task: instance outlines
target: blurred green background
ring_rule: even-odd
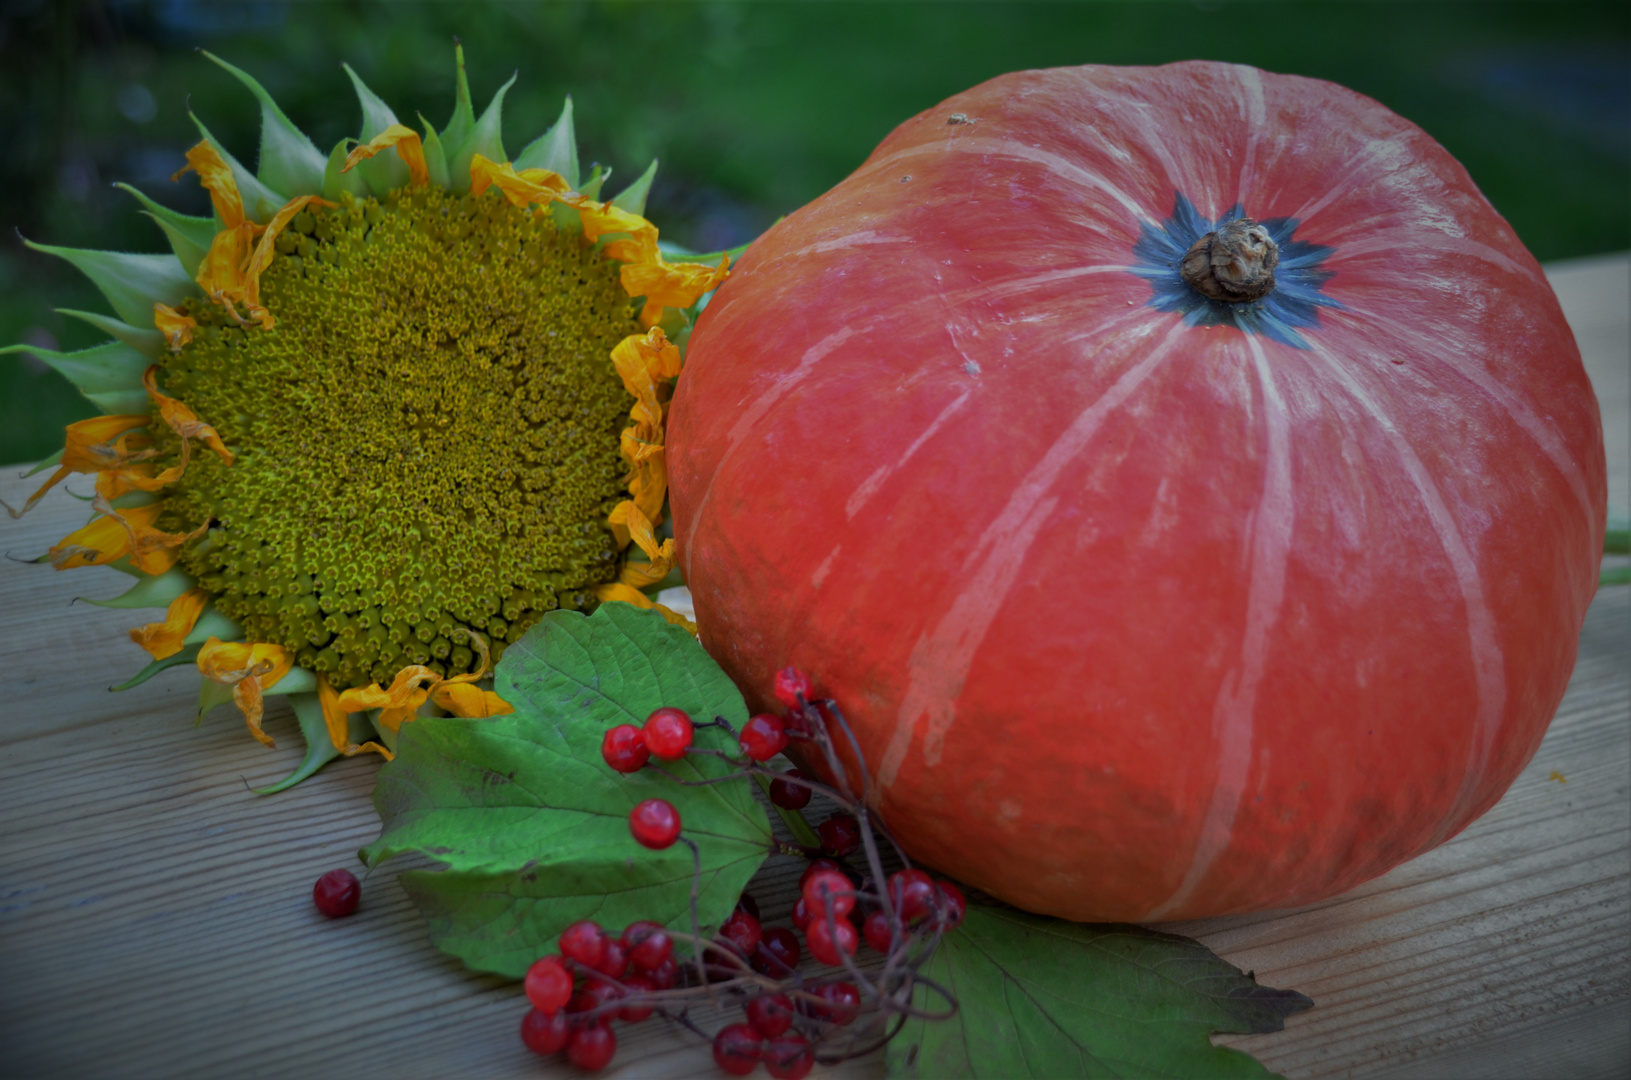
[[[521,75],[506,101],[506,143],[513,153],[555,118],[566,92],[574,95],[582,152],[630,181],[653,155],[663,164],[648,210],[666,237],[701,250],[737,245],[840,180],[900,121],[952,94],[1008,70],[1087,63],[1152,64],[1199,57],[1330,79],[1370,95],[1422,126],[1456,155],[1541,261],[1631,248],[1631,3],[1134,2],[1017,3],[639,2],[628,0],[536,3],[276,2],[272,0],[0,0],[0,200],[7,228],[0,246],[0,340],[74,349],[98,342],[100,334],[52,312],[57,307],[106,310],[92,289],[66,265],[24,249],[18,236],[61,245],[165,251],[161,235],[111,183],[122,179],[182,210],[208,213],[197,183],[168,182],[195,136],[188,105],[237,156],[254,161],[259,113],[248,93],[194,50],[203,47],[252,72],[324,151],[359,128],[359,110],[339,63],[346,59],[408,123],[419,111],[441,126],[452,108],[452,38],[464,41],[478,110],[513,71]],[[0,463],[32,461],[61,446],[61,426],[90,412],[73,390],[34,358],[0,357]]]

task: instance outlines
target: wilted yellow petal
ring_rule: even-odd
[[[208,518],[193,532],[182,534],[165,532],[151,526],[151,519],[145,522],[139,520],[135,512],[150,507],[141,507],[124,510],[116,509],[99,493],[92,500],[93,509],[118,523],[127,535],[127,547],[132,565],[144,573],[156,576],[169,570],[179,557],[179,549],[186,543],[203,535],[209,525]]]
[[[341,172],[350,171],[361,160],[371,158],[383,150],[393,147],[408,169],[412,186],[426,186],[429,182],[429,175],[420,135],[404,125],[397,123],[391,125],[367,143],[358,146],[349,153]]]
[[[207,593],[201,588],[191,588],[168,605],[166,617],[162,622],[152,623],[129,630],[131,639],[151,654],[156,661],[173,655],[182,649],[186,636],[191,632],[202,612],[207,601]]]
[[[493,691],[486,691],[468,683],[455,683],[448,681],[439,686],[432,694],[432,699],[435,704],[455,716],[465,718],[475,718],[510,714],[515,710]]]
[[[622,583],[611,583],[598,586],[595,590],[595,595],[603,602],[623,602],[645,609],[656,611],[672,624],[682,627],[694,636],[699,632],[696,624],[664,605],[655,602],[637,589]]]
[[[629,234],[627,239],[614,240],[603,249],[605,256],[627,263],[634,263],[660,259],[657,228],[644,218],[608,203],[600,203],[586,200],[577,205],[586,239],[592,242],[608,234]]]
[[[348,713],[376,709],[380,710],[378,724],[389,730],[398,730],[403,722],[411,720],[435,688],[441,684],[442,678],[432,669],[419,665],[410,665],[400,669],[389,688],[371,685],[349,689],[340,694],[339,707]]]
[[[247,277],[243,271],[251,255],[255,239],[263,229],[252,221],[244,221],[233,227],[224,229],[216,234],[209,249],[201,263],[195,279],[208,298],[224,309],[243,326],[257,320],[264,329],[270,329],[275,322],[258,300],[258,281]],[[246,314],[239,314],[237,304],[246,306]]]
[[[268,643],[224,642],[212,635],[200,649],[196,665],[203,676],[215,682],[233,686],[233,697],[245,719],[246,725],[252,736],[268,747],[275,746],[274,742],[262,729],[264,691],[277,683],[291,668],[292,662],[287,652],[280,646]]]
[[[347,757],[366,752],[378,752],[389,761],[395,757],[390,750],[378,743],[369,741],[359,745],[350,741],[349,733],[348,714],[340,702],[341,695],[331,687],[325,674],[318,674],[318,695],[326,726],[333,746]]]
[[[216,214],[225,230],[233,229],[245,223],[242,201],[231,168],[209,142],[205,139],[186,152],[187,165],[172,176],[172,181],[176,181],[188,171],[197,171],[201,183],[208,191]]]
[[[337,204],[312,195],[304,195],[291,200],[279,209],[265,228],[252,255],[245,267],[244,276],[252,284],[257,300],[259,278],[270,265],[273,258],[275,241],[297,214],[311,204],[326,208],[335,208]],[[270,325],[263,320],[263,327],[269,329]]]
[[[470,167],[472,196],[480,196],[490,186],[496,186],[512,205],[523,208],[532,204],[547,205],[570,194],[569,186],[563,177],[547,169],[538,168],[516,171],[511,163],[496,163],[478,153],[472,156]],[[568,199],[576,204],[577,199]]]
[[[650,327],[661,318],[663,307],[687,308],[704,294],[718,287],[729,274],[729,255],[724,255],[716,268],[697,263],[667,264],[658,254],[657,259],[631,263],[622,267],[620,273],[623,287],[629,296],[644,296],[648,300],[641,313],[642,322]]]
[[[46,493],[72,473],[97,473],[119,468],[130,462],[152,457],[151,450],[134,451],[134,442],[146,443],[144,437],[125,435],[134,429],[146,426],[150,419],[147,415],[122,414],[94,417],[67,425],[64,452],[59,466],[25,503],[20,511],[0,501],[13,518],[19,518],[31,510]]]
[[[665,412],[658,389],[658,380],[671,380],[677,376],[681,364],[678,347],[669,342],[660,327],[652,327],[647,333],[627,336],[612,349],[611,357],[627,392],[636,399],[637,404],[630,417],[661,426]]]
[[[130,549],[130,534],[122,523],[100,514],[88,524],[70,534],[48,551],[49,562],[58,570],[104,564],[117,560]],[[150,525],[158,516],[162,509],[163,503],[154,503],[146,506],[129,508],[123,511],[125,522],[140,525]]]
[[[154,303],[155,325],[165,338],[172,352],[179,352],[181,348],[192,340],[196,321],[189,316],[162,303]]]
[[[234,464],[234,456],[225,446],[213,426],[202,422],[192,410],[178,399],[169,396],[158,389],[156,385],[157,364],[147,368],[143,376],[143,384],[165,423],[182,439],[182,469],[187,464],[189,440],[199,439],[208,446],[229,466]]]

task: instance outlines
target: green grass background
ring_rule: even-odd
[[[664,163],[648,209],[668,237],[701,249],[738,244],[840,180],[900,121],[952,94],[1008,70],[1086,63],[1151,64],[1194,58],[1226,60],[1333,80],[1368,94],[1424,127],[1456,155],[1542,261],[1631,248],[1631,6],[1623,3],[1239,2],[895,3],[591,2],[517,4],[154,0],[7,0],[0,8],[0,264],[0,341],[83,347],[101,336],[52,312],[57,307],[104,309],[97,295],[69,267],[23,248],[19,237],[75,246],[163,251],[162,237],[111,184],[124,179],[178,208],[208,212],[196,182],[168,182],[193,140],[188,104],[240,159],[254,161],[259,113],[248,93],[194,50],[203,47],[251,71],[323,150],[358,130],[359,111],[339,62],[348,60],[405,121],[421,111],[440,127],[452,107],[452,38],[465,42],[478,109],[513,71],[521,74],[505,106],[507,145],[513,152],[552,121],[566,92],[574,94],[583,153],[631,180],[653,155]],[[0,463],[32,461],[60,446],[62,425],[90,412],[69,386],[31,358],[0,357]]]

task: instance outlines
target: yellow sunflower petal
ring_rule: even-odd
[[[130,550],[130,534],[120,522],[100,514],[89,523],[70,534],[49,550],[48,557],[55,569],[60,570],[113,562]],[[162,509],[162,502],[146,506],[130,508],[123,511],[126,522],[139,525],[150,525],[158,516]]]
[[[207,189],[216,213],[224,229],[230,230],[244,224],[246,220],[240,194],[231,168],[210,143],[205,139],[186,152],[187,165],[172,176],[172,181],[176,181],[189,171],[197,171],[201,185]]]
[[[622,267],[620,273],[624,290],[631,296],[643,296],[648,299],[641,316],[642,322],[648,326],[660,319],[663,307],[687,308],[704,294],[718,287],[729,274],[729,256],[725,254],[717,268],[698,263],[668,264],[659,257],[655,260],[631,263]]]
[[[637,589],[622,583],[609,583],[597,587],[595,591],[597,598],[603,602],[623,602],[645,609],[656,611],[672,624],[682,627],[694,636],[699,632],[696,624],[664,605],[655,602]]]
[[[605,235],[624,233],[629,234],[629,239],[610,242],[603,251],[606,256],[627,263],[640,263],[660,259],[657,227],[644,218],[608,203],[601,203],[585,200],[578,208],[585,237],[592,242]]]
[[[269,747],[275,746],[274,742],[262,729],[264,691],[277,683],[291,668],[292,662],[287,652],[280,646],[268,643],[223,642],[212,635],[200,649],[196,665],[203,676],[215,682],[233,687],[233,699],[244,716],[247,728],[256,740]]]
[[[201,588],[194,588],[186,591],[170,603],[164,620],[128,630],[131,639],[158,660],[174,655],[182,649],[186,636],[191,632],[207,602],[207,593]]]
[[[472,196],[479,196],[491,186],[496,186],[512,205],[523,208],[532,204],[547,205],[570,193],[568,182],[557,173],[541,168],[526,169],[518,172],[510,163],[497,163],[476,152],[472,157],[470,167]]]
[[[201,421],[193,411],[178,399],[169,396],[158,389],[156,385],[157,364],[147,368],[143,376],[143,384],[165,423],[183,440],[183,469],[186,463],[188,441],[194,439],[201,440],[208,446],[229,466],[234,464],[234,455],[225,446],[213,426]]]
[[[492,691],[485,691],[468,683],[455,684],[450,681],[442,684],[431,695],[435,704],[457,717],[472,718],[505,715],[514,711],[510,705]]]
[[[64,451],[60,465],[53,473],[28,499],[20,511],[0,501],[13,518],[19,518],[28,512],[57,484],[73,473],[99,473],[120,467],[131,461],[150,456],[150,451],[134,453],[126,433],[146,425],[151,419],[146,415],[122,414],[95,417],[67,425]]]
[[[420,665],[409,665],[400,669],[389,688],[371,685],[349,689],[340,694],[339,705],[345,712],[356,712],[379,708],[378,724],[389,730],[398,730],[403,722],[411,720],[430,695],[443,681],[434,670]]]
[[[608,522],[623,545],[632,540],[652,560],[659,558],[660,549],[650,517],[632,500],[624,500],[617,505],[608,517]]]
[[[325,674],[318,674],[318,693],[320,705],[331,741],[336,750],[348,757],[367,752],[378,752],[389,761],[394,758],[392,752],[381,744],[371,741],[359,745],[350,741],[349,732],[348,713],[340,704],[341,695],[331,687]]]
[[[653,327],[645,334],[627,336],[612,349],[611,357],[627,392],[636,399],[637,405],[630,415],[635,419],[660,425],[665,411],[658,395],[657,380],[674,378],[678,374],[680,359],[678,347],[669,342],[660,327]]]
[[[156,509],[145,521],[136,513],[162,504],[120,510],[113,507],[106,498],[99,494],[92,499],[93,509],[116,522],[126,533],[127,539],[126,549],[129,553],[132,565],[144,573],[156,576],[169,570],[179,558],[180,548],[188,542],[202,536],[209,526],[208,519],[190,533],[168,533],[153,526],[151,521],[157,517]]]
[[[671,538],[664,541],[655,557],[649,562],[625,562],[619,573],[619,582],[638,589],[644,589],[658,584],[667,577],[674,563],[674,542]]]
[[[338,204],[313,195],[304,195],[292,199],[277,211],[267,225],[244,271],[245,278],[252,284],[255,295],[258,300],[258,286],[260,277],[270,265],[274,255],[276,239],[296,216],[310,204],[326,208],[335,208]],[[263,322],[263,326],[269,329],[271,324]]]
[[[258,281],[247,277],[244,269],[251,255],[255,239],[261,231],[261,226],[249,221],[244,222],[216,233],[196,275],[195,279],[208,298],[226,311],[241,325],[247,326],[251,320],[259,322],[263,329],[270,329],[275,322],[258,300]],[[237,307],[241,303],[246,309],[246,314],[240,314]]]
[[[396,123],[389,126],[368,142],[360,145],[349,152],[341,172],[349,172],[360,161],[371,158],[383,150],[394,147],[398,155],[409,170],[411,186],[426,186],[429,182],[428,168],[424,154],[421,136],[405,125]]]
[[[154,303],[154,317],[156,327],[167,341],[170,351],[179,352],[181,348],[192,340],[193,331],[197,324],[191,317],[162,303]]]

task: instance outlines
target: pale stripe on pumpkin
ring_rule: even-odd
[[[1424,464],[1386,411],[1341,359],[1315,341],[1311,347],[1313,353],[1385,433],[1417,492],[1455,574],[1466,612],[1468,644],[1475,679],[1477,706],[1467,766],[1459,790],[1427,848],[1441,842],[1456,825],[1463,821],[1481,784],[1506,707],[1505,662],[1482,585],[1477,562],[1458,524]]]
[[[1236,203],[1244,206],[1251,193],[1251,187],[1255,177],[1259,142],[1266,120],[1265,97],[1259,70],[1245,65],[1235,65],[1233,69],[1242,87],[1246,109],[1245,122],[1249,131],[1240,172],[1237,178]]]
[[[1127,370],[1068,426],[1018,484],[999,513],[986,528],[966,561],[961,591],[930,633],[919,639],[909,659],[909,680],[889,743],[879,765],[876,796],[894,783],[913,741],[919,720],[927,715],[929,725],[922,744],[926,763],[937,764],[947,731],[955,718],[955,704],[982,641],[1001,608],[1040,526],[1058,501],[1045,496],[1050,488],[1081,453],[1109,414],[1121,407],[1170,355],[1189,329],[1180,322],[1170,327],[1160,343]],[[1136,325],[1132,348],[1160,327],[1156,323]],[[1097,329],[1083,337],[1098,337]]]
[[[1211,729],[1217,741],[1217,775],[1188,869],[1175,892],[1144,918],[1158,921],[1181,909],[1204,880],[1218,856],[1231,845],[1235,820],[1248,778],[1255,732],[1256,695],[1267,661],[1267,636],[1281,616],[1295,512],[1292,484],[1288,409],[1274,382],[1258,335],[1241,336],[1249,351],[1263,396],[1265,460],[1262,494],[1253,513],[1245,622],[1238,662],[1225,677],[1214,702]]]
[[[933,437],[949,419],[965,405],[973,393],[971,386],[951,401],[925,428],[894,463],[881,466],[858,485],[845,504],[846,521],[852,519],[875,493],[891,473],[905,465],[929,439]]]
[[[1327,316],[1336,321],[1345,321],[1360,329],[1367,323],[1399,338],[1411,338],[1422,351],[1443,362],[1445,369],[1471,382],[1503,409],[1533,440],[1564,478],[1580,505],[1588,536],[1595,537],[1596,515],[1581,463],[1570,454],[1559,432],[1490,372],[1482,363],[1467,362],[1476,356],[1475,351],[1448,341],[1434,332],[1346,304],[1343,309],[1332,309]]]

